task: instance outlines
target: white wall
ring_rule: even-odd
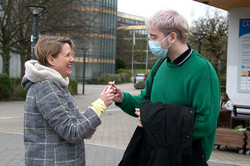
[[[245,7],[243,8],[233,8],[229,10],[229,32],[228,45],[227,66],[227,82],[226,84],[227,90],[226,90],[230,98],[234,104],[250,105],[250,93],[246,93],[238,92],[237,89],[237,80],[239,53],[239,20],[242,19],[250,19],[250,7]]]
[[[2,72],[2,56],[0,56],[0,75]]]
[[[20,55],[18,54],[11,53],[10,64],[10,77],[17,77],[17,78],[21,77],[21,62]]]
[[[21,77],[21,62],[20,55],[12,53],[11,52],[10,65],[10,69],[9,67],[10,73],[9,72],[10,76],[11,77]],[[0,75],[2,72],[2,58],[0,55]]]

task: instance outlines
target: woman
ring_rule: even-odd
[[[231,100],[229,98],[226,92],[222,92],[221,95],[221,108],[226,110],[230,110],[233,111],[233,104]]]
[[[24,110],[24,133],[25,155],[25,165],[30,165],[34,166],[43,165],[68,165],[81,166],[85,165],[85,161],[84,138],[89,137],[93,134],[97,126],[101,124],[100,116],[107,108],[111,104],[114,97],[112,89],[107,91],[107,87],[102,91],[98,99],[84,112],[80,112],[76,103],[67,89],[69,82],[68,76],[72,74],[71,66],[74,61],[74,50],[73,52],[74,44],[70,39],[65,37],[51,36],[41,36],[35,47],[35,53],[37,60],[31,60],[26,62],[25,65],[26,69],[22,84],[28,90]]]

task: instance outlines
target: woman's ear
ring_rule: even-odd
[[[47,60],[50,65],[50,66],[54,66],[54,59],[50,54],[47,59]]]

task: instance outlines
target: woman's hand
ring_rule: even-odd
[[[88,135],[83,138],[87,139],[90,139],[95,132],[96,131],[96,127],[95,129],[91,131]]]
[[[118,86],[116,86],[114,82],[109,82],[108,85],[113,87],[110,88],[113,89],[114,98],[113,101],[117,103],[122,103],[123,99],[124,99],[124,95],[121,90]]]
[[[111,87],[108,91],[108,87],[107,85],[101,93],[99,97],[102,101],[103,99],[104,104],[108,107],[109,106],[113,103],[114,97],[113,89]]]

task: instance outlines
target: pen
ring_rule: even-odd
[[[111,85],[109,85],[107,91],[111,89],[110,88],[113,86]],[[111,82],[114,84],[115,82],[116,81]]]

